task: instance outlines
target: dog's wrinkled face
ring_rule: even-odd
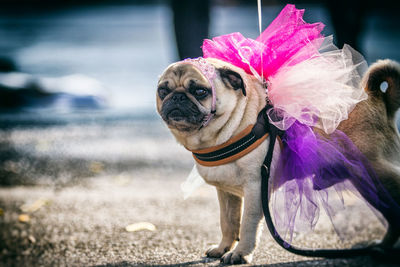
[[[190,64],[180,64],[178,63],[168,68],[160,79],[158,84],[157,93],[157,104],[158,110],[162,118],[168,125],[181,131],[191,131],[197,129],[201,126],[203,120],[209,111],[211,106],[211,86],[206,79],[197,68]]]
[[[180,132],[188,132],[195,131],[200,129],[206,116],[211,112],[212,98],[212,90],[211,85],[207,79],[198,68],[191,64],[179,62],[168,67],[159,80],[157,91],[157,109],[162,118],[170,128],[178,130]],[[240,91],[246,95],[245,86],[240,74],[225,67],[220,68],[216,68],[217,76],[213,82],[216,90],[217,97],[223,95],[230,93],[220,91],[229,89],[233,95],[241,94]],[[217,101],[217,105],[221,105],[221,101]],[[221,111],[221,107],[216,109]]]

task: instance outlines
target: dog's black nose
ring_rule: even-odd
[[[176,102],[180,102],[188,99],[185,93],[181,92],[177,92],[179,93],[174,93],[172,96],[172,100]]]

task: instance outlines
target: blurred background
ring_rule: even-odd
[[[50,199],[65,187],[81,185],[90,188],[89,178],[101,178],[123,187],[141,180],[140,188],[151,194],[162,196],[169,184],[165,184],[166,177],[176,185],[171,192],[179,192],[179,185],[190,171],[193,164],[190,154],[176,144],[156,113],[155,106],[155,91],[158,77],[170,63],[184,58],[201,56],[202,39],[238,31],[247,37],[254,38],[258,36],[257,0],[147,0],[0,0],[0,229],[0,256],[4,259],[14,259],[18,256],[25,257],[20,248],[31,249],[29,244],[36,243],[39,230],[23,234],[27,227],[14,224],[19,212],[19,205],[36,199],[43,195]],[[306,9],[304,20],[309,23],[321,21],[326,25],[323,34],[334,35],[337,46],[348,43],[361,52],[370,64],[378,59],[389,58],[400,61],[400,1],[378,0],[298,0],[289,2]],[[263,28],[267,26],[288,2],[282,1],[262,0]],[[162,186],[149,187],[147,182],[152,179]],[[44,191],[34,191],[31,186],[45,186]],[[150,209],[145,204],[139,213]],[[40,251],[49,249],[45,243]],[[155,206],[163,205],[154,200]],[[145,194],[139,195],[142,199],[146,199]],[[18,237],[21,242],[13,242]],[[15,186],[26,186],[19,189]]]
[[[152,1],[114,0],[55,1],[51,0],[0,0],[0,127],[1,131],[0,150],[0,185],[24,180],[14,177],[28,172],[22,166],[30,166],[29,171],[60,169],[47,161],[46,157],[53,158],[54,153],[72,160],[78,158],[80,163],[89,156],[111,159],[111,155],[104,155],[99,148],[89,148],[87,142],[78,143],[79,137],[74,135],[70,140],[63,136],[73,134],[63,129],[58,136],[49,137],[49,127],[60,125],[76,125],[83,132],[89,126],[97,125],[103,129],[112,125],[138,122],[159,124],[155,110],[155,90],[158,77],[169,64],[183,58],[200,56],[202,39],[238,31],[247,37],[254,38],[258,37],[258,26],[256,1],[220,0],[197,1],[167,0]],[[384,0],[322,1],[292,1],[299,8],[306,8],[305,20],[310,23],[320,21],[326,24],[324,35],[334,34],[336,44],[340,47],[346,42],[364,54],[369,64],[380,58],[389,58],[400,61],[400,31],[399,2]],[[263,29],[271,22],[287,2],[263,0]],[[138,135],[129,126],[118,132],[130,150],[127,154],[134,154],[137,147],[128,145]],[[46,129],[36,137],[41,139],[29,143],[27,136],[18,141],[11,133],[17,128],[32,138],[28,129],[41,129]],[[95,145],[118,155],[122,154],[115,143],[110,144],[110,136],[105,136],[106,143],[98,141]],[[13,163],[21,155],[27,160],[46,158],[46,168],[28,163],[21,164]],[[33,146],[35,142],[39,142],[40,151],[27,147]],[[151,128],[152,135],[160,134],[158,128]],[[13,174],[14,167],[21,171],[19,175]],[[35,180],[34,175],[29,174],[25,179]],[[140,127],[140,131],[146,131],[150,127]],[[100,133],[91,133],[100,139]],[[48,140],[63,143],[55,145]]]

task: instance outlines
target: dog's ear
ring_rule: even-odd
[[[227,68],[222,68],[218,69],[220,76],[225,85],[228,86],[232,87],[235,90],[241,90],[244,96],[246,96],[245,84],[244,83],[242,78],[239,73],[238,73]]]

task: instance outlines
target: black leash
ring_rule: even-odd
[[[264,215],[266,223],[271,234],[277,243],[283,248],[292,253],[303,256],[333,258],[339,258],[352,257],[380,252],[376,250],[377,245],[362,248],[342,249],[301,249],[288,244],[278,233],[273,223],[269,208],[268,189],[270,174],[270,170],[273,154],[273,152],[277,136],[282,137],[284,132],[279,129],[269,122],[269,119],[265,111],[273,107],[269,105],[263,111],[265,122],[264,126],[269,133],[270,141],[267,153],[261,168],[261,174],[262,178],[261,187],[261,196]]]

